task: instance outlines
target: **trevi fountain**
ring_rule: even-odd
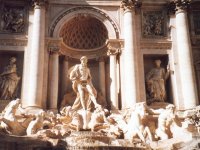
[[[200,0],[194,0],[8,0],[0,0],[0,112],[0,150],[133,150],[137,149],[146,150],[191,150],[200,149],[200,69]]]

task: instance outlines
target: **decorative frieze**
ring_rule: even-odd
[[[166,36],[166,29],[167,19],[166,19],[167,17],[165,12],[163,11],[144,11],[142,17],[142,31],[143,37],[162,37]]]
[[[25,4],[14,6],[15,5],[8,3],[4,3],[6,4],[2,5],[3,8],[1,9],[0,22],[1,22],[0,27],[0,33],[17,33],[22,34],[20,33],[25,33],[26,26],[27,22],[27,10]]]

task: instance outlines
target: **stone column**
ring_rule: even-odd
[[[108,54],[110,57],[110,96],[111,106],[111,110],[119,109],[118,95],[118,91],[117,76],[117,58],[116,60],[117,51],[113,51],[109,50]]]
[[[118,80],[119,82],[118,77],[119,73],[117,72],[118,70],[117,68],[118,56],[121,51],[122,44],[122,40],[108,40],[107,42],[108,52],[107,50],[107,55],[111,56],[110,57],[110,94],[111,108],[112,110],[119,109],[119,98],[118,100],[119,94],[119,87]]]
[[[24,108],[25,107],[35,107],[40,108],[42,107],[42,103],[43,79],[44,57],[45,43],[45,1],[43,0],[35,0],[34,3],[35,4],[34,11],[34,17],[32,33],[31,48],[30,58],[29,62],[30,62],[29,68],[30,66],[30,70],[29,79],[26,81],[29,83],[24,83],[29,85],[28,89],[26,91],[27,93],[24,102],[22,102]]]
[[[99,78],[100,76],[99,80],[99,84],[100,88],[99,88],[101,91],[103,96],[106,97],[106,92],[105,77],[105,58],[104,57],[100,57],[99,60]]]
[[[63,61],[62,75],[61,88],[61,94],[62,98],[61,96],[62,99],[65,94],[66,94],[67,90],[67,84],[70,84],[68,82],[69,80],[67,74],[68,74],[69,66],[69,57],[67,56],[66,55]]]
[[[123,58],[124,62],[123,69],[125,75],[126,73],[126,76],[124,76],[124,83],[123,87],[124,87],[123,91],[124,91],[123,95],[126,96],[122,99],[126,101],[125,102],[126,106],[122,106],[126,108],[132,107],[136,102],[137,98],[137,93],[136,87],[137,89],[136,72],[136,64],[135,43],[134,39],[135,35],[134,28],[134,24],[135,8],[142,6],[140,5],[142,4],[138,1],[134,0],[131,1],[127,0],[123,0],[122,3],[121,7],[123,8],[124,12],[124,24],[123,28],[124,34],[124,45]]]
[[[59,58],[58,49],[53,49],[55,50],[50,49],[49,64],[49,79],[48,83],[49,88],[48,99],[48,108],[52,110],[57,110],[58,93],[58,87],[59,71]]]
[[[183,101],[184,106],[185,110],[196,106],[197,104],[197,90],[196,86],[194,68],[192,58],[192,52],[190,38],[188,22],[187,17],[187,8],[190,3],[190,0],[184,0],[186,1],[178,0],[174,0],[174,2],[177,11],[175,12],[176,18],[176,24],[177,44],[177,55],[178,53],[177,60],[177,66],[179,69],[179,73],[180,83],[177,84],[181,85],[181,97],[179,97],[179,101]]]

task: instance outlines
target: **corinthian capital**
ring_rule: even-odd
[[[142,4],[141,0],[122,0],[121,5],[121,9],[122,7],[124,11],[127,10],[131,10],[140,8]]]
[[[48,47],[48,50],[50,54],[60,53],[61,46],[62,40],[63,39],[54,39],[50,38],[48,39],[47,39],[46,43]]]
[[[172,13],[179,12],[180,11],[187,10],[190,5],[192,1],[193,0],[172,0],[169,5],[169,12]]]

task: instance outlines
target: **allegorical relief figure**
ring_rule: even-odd
[[[155,68],[151,69],[146,75],[147,91],[149,93],[147,93],[149,97],[149,101],[154,102],[154,101],[163,102],[166,100],[166,87],[165,89],[166,83],[167,78],[168,80],[169,74],[169,66],[167,67],[167,71],[166,73],[165,69],[160,66],[161,64],[161,60],[155,60]]]
[[[17,74],[16,59],[15,57],[11,57],[9,61],[9,65],[7,65],[4,69],[3,73],[0,74],[0,99],[8,100],[13,99],[16,95],[16,91],[20,78]]]
[[[24,30],[25,23],[24,22],[24,10],[21,8],[15,8],[5,7],[3,12],[2,15],[3,22],[2,23],[2,29],[3,31],[16,32],[23,32]]]
[[[143,19],[143,35],[146,36],[162,36],[164,35],[164,31],[163,27],[164,21],[162,12],[146,12],[145,14],[144,12]]]

